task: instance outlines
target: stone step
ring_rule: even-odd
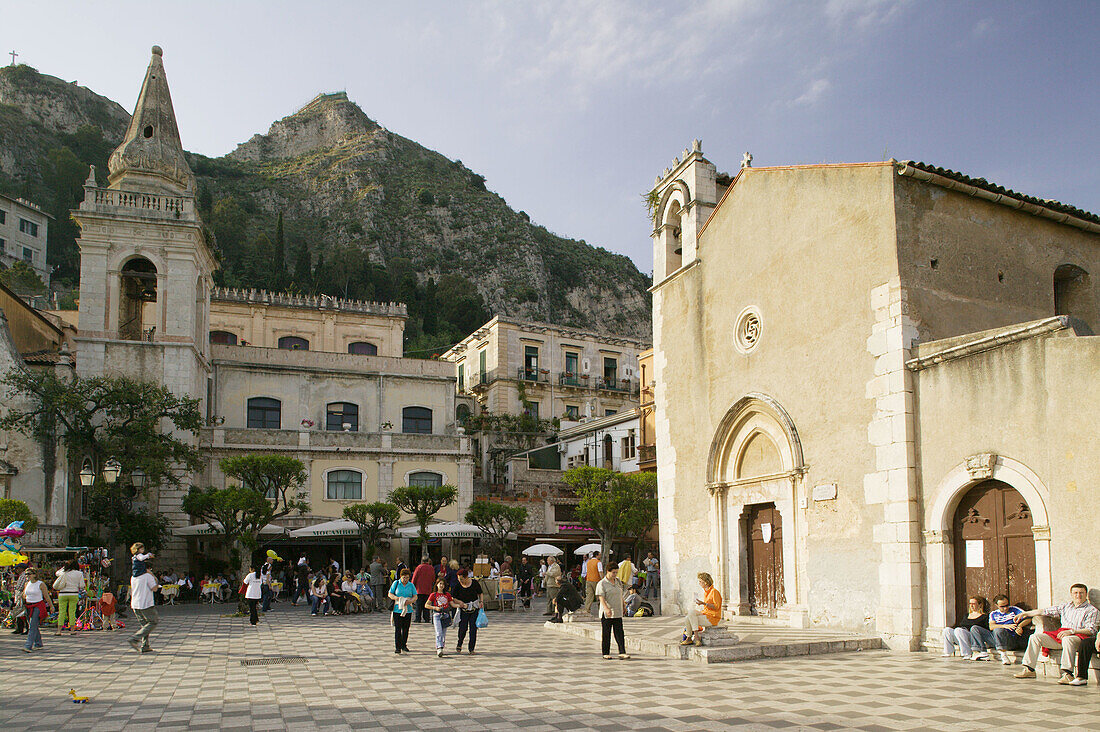
[[[740,637],[728,626],[715,626],[717,627],[706,628],[701,635],[700,639],[703,646],[728,646],[736,644],[740,641]]]

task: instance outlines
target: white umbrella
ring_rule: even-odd
[[[548,544],[543,543],[533,545],[522,551],[524,555],[541,557],[552,556],[558,556],[564,554],[564,551],[555,546]]]
[[[346,519],[338,519],[332,521],[316,524],[298,529],[289,532],[291,538],[328,537],[358,537],[360,533],[358,525],[353,521]]]
[[[582,555],[587,554],[591,552],[596,551],[601,549],[601,544],[597,543],[590,543],[582,546],[573,551],[575,555]]]
[[[441,522],[425,527],[429,538],[483,538],[490,536],[479,527],[469,524],[454,522]],[[419,533],[419,526],[410,526],[398,530],[397,535],[404,537],[416,537]],[[514,534],[510,534],[505,538],[512,539],[516,538]]]
[[[198,536],[218,534],[222,532],[221,524],[217,522],[212,523],[203,523],[177,528],[172,533],[177,536]],[[280,536],[287,534],[287,528],[272,524],[267,524],[258,532],[263,536]]]

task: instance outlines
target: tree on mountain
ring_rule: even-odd
[[[305,242],[301,241],[298,245],[295,256],[294,272],[293,279],[295,287],[299,290],[304,291],[310,291],[312,287],[312,273],[310,252]]]
[[[274,270],[271,285],[274,290],[283,291],[288,287],[289,283],[287,256],[285,240],[283,211],[278,214],[274,245],[275,249],[274,258]]]

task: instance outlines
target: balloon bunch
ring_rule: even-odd
[[[280,557],[279,557],[275,551],[269,549],[266,553],[268,557],[272,559],[277,562],[285,561]]]
[[[8,526],[0,530],[0,547],[10,552],[18,552],[21,548],[20,543],[14,540],[24,536],[27,532],[22,528],[25,521],[12,521]]]

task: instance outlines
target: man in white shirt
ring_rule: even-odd
[[[131,578],[130,589],[130,603],[136,617],[141,623],[141,627],[128,641],[135,650],[143,653],[152,652],[149,643],[149,636],[157,624],[159,619],[155,606],[155,594],[160,588],[153,573],[147,569],[146,573],[140,576]]]
[[[1100,628],[1100,611],[1088,602],[1088,586],[1078,583],[1070,587],[1071,601],[1063,605],[1027,611],[1017,616],[1019,624],[1023,619],[1039,616],[1060,617],[1060,629],[1053,631],[1054,637],[1039,629],[1030,638],[1023,658],[1021,671],[1015,674],[1015,678],[1035,678],[1035,667],[1042,648],[1061,651],[1060,665],[1062,673],[1058,683],[1066,685],[1081,686],[1087,684],[1087,679],[1077,680],[1074,674],[1076,657],[1083,642],[1093,642]]]

